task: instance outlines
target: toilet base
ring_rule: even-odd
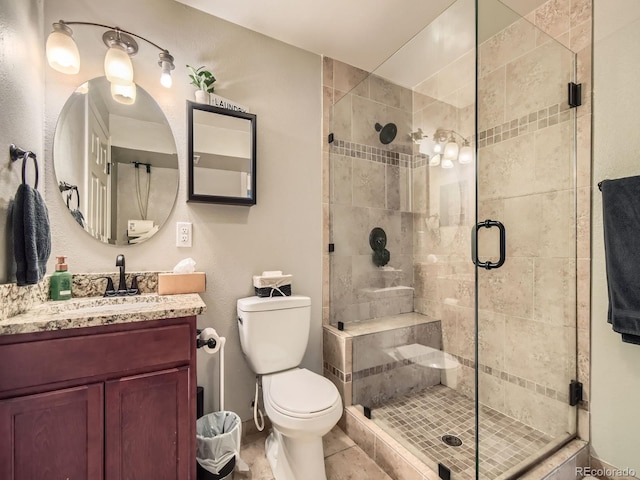
[[[327,480],[325,470],[322,437],[286,437],[274,427],[265,442],[265,452],[274,476],[276,480]]]

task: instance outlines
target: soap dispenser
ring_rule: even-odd
[[[50,296],[52,300],[69,300],[72,296],[72,277],[71,273],[67,271],[68,267],[65,261],[67,256],[56,256],[57,262],[55,268],[55,272],[50,279]]]

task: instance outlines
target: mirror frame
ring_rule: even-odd
[[[217,107],[209,105],[187,101],[187,139],[188,147],[187,151],[188,165],[188,202],[212,203],[234,205],[252,206],[256,204],[257,195],[256,188],[256,115]],[[251,179],[252,193],[251,197],[239,197],[199,194],[194,191],[194,127],[193,116],[194,110],[198,110],[228,116],[249,120],[250,121],[251,155]]]
[[[180,186],[184,173],[180,171],[180,157],[177,141],[166,112],[157,98],[139,84],[136,84],[137,94],[136,105],[120,105],[114,100],[109,90],[110,83],[102,74],[84,81],[71,92],[58,111],[51,143],[52,173],[59,191],[60,207],[70,212],[75,224],[90,237],[105,245],[128,247],[146,242],[165,227],[178,202]],[[106,164],[101,164],[112,180],[116,179],[116,164],[120,169],[120,181],[124,172],[120,168],[136,163],[143,166],[152,163],[151,168],[161,170],[176,172],[163,180],[171,182],[171,190],[159,189],[155,180],[151,182],[148,219],[153,220],[155,231],[151,234],[129,234],[128,221],[142,219],[142,214],[135,213],[131,216],[120,208],[123,204],[135,205],[135,185],[131,201],[120,198],[118,185],[114,183],[111,207],[111,217],[107,220],[112,228],[106,228],[102,239],[99,228],[91,229],[89,222],[92,205],[83,208],[78,197],[90,203],[91,195],[84,178],[69,178],[68,170],[84,171],[90,162],[86,150],[92,142],[87,138],[88,112],[103,111],[106,116],[98,115],[102,125],[111,113],[129,120],[163,125],[162,137],[171,144],[157,150],[158,144],[148,148],[148,141],[131,143],[130,137],[124,143],[113,140],[113,125],[105,125],[108,139],[105,144],[110,151]],[[142,157],[118,162],[114,152],[116,148],[133,150]],[[148,159],[150,153],[171,156],[171,165],[160,164]],[[77,146],[76,155],[68,155],[67,144]],[[82,224],[72,209],[77,197],[78,205],[75,210],[82,217]],[[141,106],[146,108],[135,115],[130,115],[131,111]],[[73,124],[73,116],[78,113],[81,125]],[[72,133],[71,137],[63,133],[65,129]],[[161,201],[154,204],[154,198]],[[164,204],[168,198],[171,204]],[[119,111],[123,107],[127,112]],[[70,192],[73,197],[66,197]],[[158,131],[151,134],[158,135]],[[111,230],[110,235],[105,234]]]

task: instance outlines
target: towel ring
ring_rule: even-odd
[[[34,189],[37,189],[39,180],[39,175],[38,164],[36,156],[33,152],[28,151],[24,154],[23,158],[22,169],[22,183],[26,185],[26,165],[29,158],[33,158],[35,169],[35,180]]]
[[[22,166],[22,183],[26,185],[26,165],[29,158],[33,158],[35,169],[35,184],[34,189],[37,189],[39,180],[39,174],[37,158],[35,153],[20,148],[13,144],[10,144],[10,155],[12,161],[16,161],[21,157],[23,161]]]
[[[79,190],[76,186],[72,186],[67,192],[66,202],[67,208],[71,209],[70,203],[75,192],[76,199],[77,201],[76,210],[79,210],[80,204]]]

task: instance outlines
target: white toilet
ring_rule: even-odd
[[[323,450],[322,437],[333,428],[342,415],[342,402],[336,386],[326,378],[303,368],[298,368],[307,347],[310,325],[310,297],[300,296],[262,298],[254,296],[238,300],[237,307],[239,334],[242,349],[253,371],[262,377],[263,404],[274,428],[266,441],[266,453],[276,480],[326,480]]]

